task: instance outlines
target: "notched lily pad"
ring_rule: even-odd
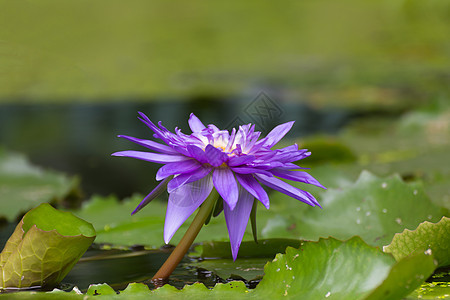
[[[399,260],[409,255],[415,251],[425,251],[429,249],[438,262],[440,268],[441,267],[450,265],[450,219],[446,217],[442,217],[440,221],[436,223],[424,222],[419,225],[415,230],[410,230],[406,229],[401,233],[395,234],[395,235],[391,243],[382,250],[388,253],[392,253],[395,258]]]
[[[32,286],[52,287],[59,283],[71,269],[95,239],[95,230],[91,224],[68,213],[56,210],[47,203],[43,203],[38,207],[31,210],[24,216],[5,246],[0,256],[0,289],[34,287]]]
[[[104,283],[105,284],[94,284],[90,285],[87,292],[85,293],[88,295],[96,296],[105,295],[116,295],[116,293],[114,289],[110,286],[108,284]]]

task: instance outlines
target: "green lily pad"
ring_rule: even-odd
[[[406,229],[401,233],[395,234],[395,235],[391,243],[382,250],[388,253],[392,253],[394,257],[398,260],[408,256],[415,251],[425,251],[429,248],[439,263],[439,267],[450,265],[450,219],[446,217],[442,217],[440,221],[436,223],[424,222],[419,225],[415,230],[410,230]]]
[[[85,293],[88,295],[96,296],[103,295],[101,296],[108,295],[116,295],[116,293],[114,289],[107,284],[103,283],[105,284],[94,284],[90,285],[87,292]]]
[[[130,283],[125,290],[121,291],[120,294],[123,295],[128,295],[132,296],[134,294],[139,294],[146,293],[150,292],[149,288],[146,284],[140,283]]]
[[[58,211],[45,202],[38,207],[30,211],[24,216],[5,246],[0,256],[0,289],[34,287],[32,286],[52,287],[59,283],[71,269],[95,239],[95,231],[92,225],[76,217],[69,213]]]
[[[371,245],[382,246],[390,243],[395,233],[401,232],[406,228],[415,228],[422,222],[426,220],[436,222],[441,218],[445,210],[433,204],[425,194],[421,185],[404,183],[400,177],[394,176],[383,178],[379,178],[368,172],[364,171],[353,185],[344,187],[340,189],[329,189],[323,193],[320,202],[324,209],[312,208],[303,209],[289,197],[279,194],[275,195],[273,210],[258,210],[258,216],[263,224],[258,224],[262,238],[279,237],[286,237],[312,240],[316,240],[320,237],[332,236],[341,239],[346,239],[357,234]],[[281,210],[279,205],[284,205]]]
[[[153,291],[147,295],[152,297],[152,299],[171,299],[175,298],[180,299],[200,299],[206,297],[213,299],[238,299],[247,298],[252,295],[251,291],[247,289],[244,283],[240,281],[235,281],[223,284],[221,283],[217,284],[213,289],[206,288],[203,284],[199,283],[195,283],[191,285],[186,285],[182,290],[178,290],[171,286],[166,285]]]
[[[322,239],[317,242],[306,242],[298,249],[288,247],[285,254],[278,254],[276,258],[265,266],[265,276],[255,290],[255,294],[266,297],[276,297],[282,295],[300,299],[375,299],[372,295],[385,294],[391,287],[398,286],[404,287],[409,284],[408,289],[404,289],[397,294],[405,296],[413,290],[431,274],[435,267],[431,256],[425,260],[423,256],[396,264],[394,259],[389,255],[382,253],[379,249],[369,246],[356,236],[348,241],[342,242],[332,238]],[[410,282],[410,278],[419,277],[420,281]],[[377,299],[399,299],[382,297]],[[415,264],[419,261],[423,261],[423,264]]]
[[[78,189],[78,180],[74,178],[69,178],[62,174],[51,171],[44,170],[30,164],[25,157],[19,154],[8,152],[0,148],[0,199],[4,199],[1,204],[0,215],[0,219],[5,218],[9,221],[14,221],[19,215],[44,202],[60,201],[72,191]]]

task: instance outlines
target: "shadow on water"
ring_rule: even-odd
[[[111,157],[111,153],[122,150],[144,150],[128,141],[116,137],[118,133],[148,139],[152,139],[152,133],[146,126],[137,120],[137,111],[143,111],[154,122],[161,121],[171,131],[177,126],[184,132],[190,132],[187,121],[189,115],[192,111],[206,124],[214,123],[220,128],[230,129],[240,124],[256,123],[256,129],[264,134],[277,125],[283,122],[295,120],[296,124],[287,137],[303,136],[320,132],[327,133],[336,133],[351,117],[351,112],[334,109],[317,109],[300,102],[283,102],[268,94],[261,93],[247,99],[237,98],[221,99],[199,97],[185,101],[177,101],[173,100],[145,102],[135,101],[126,101],[110,103],[32,104],[5,104],[0,106],[0,146],[26,154],[34,164],[65,172],[71,175],[79,175],[82,181],[82,187],[87,196],[94,193],[104,195],[115,193],[120,197],[128,196],[135,192],[145,193],[151,190],[156,183],[154,177],[159,165],[135,160]]]

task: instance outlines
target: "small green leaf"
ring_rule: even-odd
[[[76,217],[69,213],[58,211],[45,202],[38,207],[32,210],[25,215],[6,244],[0,256],[0,288],[20,288],[36,286],[51,287],[56,285],[62,280],[91,244],[95,238],[95,231],[92,225]]]
[[[243,282],[239,281],[234,281],[224,284],[220,283],[215,285],[214,289],[209,289],[205,287],[202,283],[195,283],[191,285],[186,285],[182,290],[178,290],[171,286],[166,285],[151,292],[151,299],[200,299],[204,298],[213,299],[242,299],[247,296],[251,295],[251,291],[248,290]]]
[[[103,284],[94,284],[90,285],[87,292],[86,291],[86,295],[97,296],[103,295],[101,296],[108,295],[116,295],[116,293],[114,289],[107,284],[105,283]]]
[[[433,255],[438,262],[438,267],[446,266],[450,265],[450,219],[444,216],[438,223],[423,222],[413,231],[406,229],[401,233],[396,233],[390,245],[386,246],[383,250],[388,253],[392,253],[395,258],[399,260],[409,255],[415,251],[424,251],[430,248]]]
[[[150,291],[149,287],[145,284],[141,283],[130,283],[125,290],[121,291],[120,294],[121,295],[130,295],[144,293],[149,293]]]

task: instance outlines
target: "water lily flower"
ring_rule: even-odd
[[[306,149],[298,149],[297,144],[278,149],[272,149],[288,132],[293,127],[293,121],[276,126],[266,137],[259,139],[261,133],[255,130],[255,125],[247,124],[231,131],[221,130],[212,124],[205,126],[194,114],[190,115],[188,122],[192,132],[189,136],[176,127],[173,134],[159,122],[157,127],[144,113],[139,113],[141,121],[154,132],[154,137],[161,140],[165,144],[123,135],[119,136],[152,150],[152,152],[130,151],[122,151],[112,154],[116,156],[124,156],[162,164],[156,175],[156,180],[161,182],[139,205],[133,213],[138,211],[167,188],[169,196],[164,229],[164,242],[168,243],[177,230],[185,221],[207,198],[215,188],[223,200],[223,209],[229,234],[233,259],[235,260],[256,198],[268,209],[270,204],[268,196],[262,185],[278,191],[312,206],[320,205],[311,194],[292,186],[283,179],[311,184],[324,188],[317,180],[293,163],[311,155]]]

